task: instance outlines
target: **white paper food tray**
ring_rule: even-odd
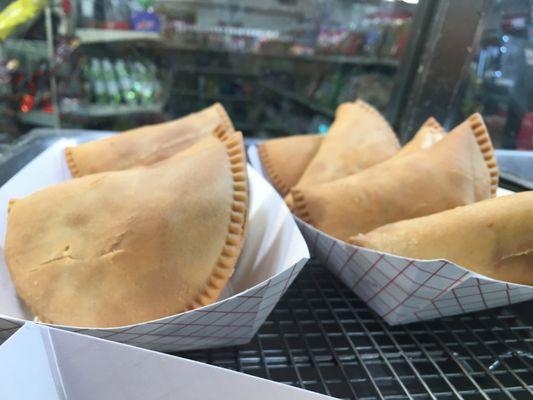
[[[36,324],[28,323],[0,347],[0,398],[24,400],[44,399],[51,400],[83,399],[115,400],[176,399],[199,400],[271,400],[325,400],[333,398],[286,385],[190,360],[59,330]]]
[[[249,220],[247,239],[235,271],[219,299],[216,303],[194,310],[148,322],[116,328],[80,328],[52,325],[64,329],[159,351],[175,351],[226,346],[246,343],[250,341],[282,295],[298,274],[309,258],[307,246],[288,209],[273,188],[250,167],[249,172],[250,199]],[[35,158],[0,188],[0,244],[5,242],[8,199],[21,198],[39,189],[72,178],[64,159],[63,150],[66,146],[76,144],[70,139],[62,139]],[[0,342],[10,336],[26,321],[31,321],[34,317],[20,301],[10,279],[3,255],[3,250],[0,246]]]
[[[533,299],[533,287],[494,280],[469,270],[446,260],[418,260],[393,255],[352,245],[328,235],[299,219],[295,218],[309,247],[311,254],[324,263],[326,267],[390,325],[402,324],[477,311],[508,305]],[[264,175],[256,147],[249,147],[248,152],[250,164]],[[509,191],[500,190],[500,194],[504,194]]]

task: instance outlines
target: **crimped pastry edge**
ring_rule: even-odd
[[[491,182],[491,197],[494,197],[498,188],[499,176],[499,170],[496,158],[495,158],[493,146],[487,129],[482,117],[478,112],[468,117],[469,124],[474,134],[475,138],[489,171]]]
[[[221,251],[213,272],[203,288],[180,313],[207,305],[216,301],[233,272],[245,241],[245,234],[247,229],[248,207],[248,187],[245,152],[243,138],[241,132],[228,131],[226,124],[221,124],[213,131],[213,135],[222,142],[226,149],[233,179],[233,199],[230,220],[224,246]],[[55,322],[37,314],[35,309],[25,302],[35,316],[43,323],[55,324]],[[8,214],[15,203],[16,199],[10,199],[8,207]],[[130,325],[137,325],[145,322],[140,322]]]
[[[395,132],[389,123],[379,111],[372,106],[366,102],[360,99],[359,99],[354,102],[354,105],[371,114],[372,114],[377,117],[381,122],[385,124],[388,129],[392,132],[393,136],[395,137],[398,148],[400,148],[400,143],[397,136]]]
[[[314,225],[312,221],[311,215],[307,209],[307,206],[303,192],[298,188],[293,188],[290,192],[292,196],[293,200],[293,205],[291,210],[294,214],[305,222],[309,224]]]
[[[261,143],[258,147],[258,153],[261,160],[262,164],[266,171],[270,181],[275,187],[282,196],[285,196],[289,192],[290,188],[289,186],[277,172],[275,169],[275,166],[270,156],[265,143]]]
[[[221,127],[228,129],[232,131],[236,131],[230,117],[229,116],[226,111],[222,104],[218,102],[216,102],[213,106],[220,117],[222,121],[222,122],[218,129]]]
[[[440,132],[445,132],[444,128],[441,125],[434,117],[429,117],[424,123],[422,126],[422,128],[427,127],[435,131]]]
[[[225,126],[221,125],[214,130],[213,134],[225,145],[233,178],[233,200],[230,221],[224,246],[216,263],[215,269],[203,288],[191,301],[185,310],[190,310],[211,304],[216,301],[233,272],[245,241],[245,233],[247,229],[248,199],[248,185],[244,144],[241,132],[228,132]]]
[[[231,120],[225,109],[221,103],[217,102],[212,106],[221,119],[221,123],[219,125],[216,129],[222,129],[232,131],[236,131]],[[73,151],[74,147],[66,147],[64,150],[65,157],[69,170],[74,178],[81,177],[79,169],[74,159]]]
[[[73,147],[66,147],[64,150],[65,160],[66,158],[67,165],[72,175],[72,176],[76,178],[81,176],[80,175],[79,170],[73,156]]]

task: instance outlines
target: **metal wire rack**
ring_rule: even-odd
[[[431,321],[392,327],[387,325],[354,294],[316,261],[312,260],[289,289],[251,343],[238,347],[178,353],[185,357],[345,399],[533,399],[533,322],[527,308],[531,303]]]

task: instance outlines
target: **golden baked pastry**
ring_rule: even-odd
[[[218,127],[228,131],[234,131],[232,123],[222,105],[217,103],[212,106],[173,121],[133,129],[111,137],[66,148],[65,153],[68,166],[73,176],[78,177],[101,172],[128,169],[135,166],[149,165],[169,157],[193,144],[203,136],[208,134]]]
[[[413,138],[400,149],[397,155],[403,154],[403,155],[411,153],[418,150],[428,148],[439,141],[445,137],[446,133],[443,127],[439,124],[437,120],[430,116],[424,123],[417,132]]]
[[[365,234],[361,234],[349,239],[350,243],[410,258],[425,259],[434,259],[443,258],[476,272],[496,279],[525,284],[533,284],[533,191],[530,191],[491,199],[422,217],[397,222],[382,226]]]
[[[440,140],[445,136],[445,132],[441,125],[432,117],[429,117],[410,141],[397,152],[395,156],[408,154],[414,151],[429,147]],[[293,210],[294,205],[294,201],[290,193],[285,197],[285,201],[289,209]]]
[[[359,100],[353,103],[343,103],[337,109],[335,119],[316,154],[309,163],[297,185],[302,187],[335,180],[355,173],[392,157],[400,148],[396,135],[387,122],[379,112],[363,101]]]
[[[297,135],[267,140],[258,146],[258,151],[261,161],[269,180],[281,195],[285,196],[290,189],[297,183],[308,164],[318,150],[322,141],[323,135],[315,134],[308,134],[304,135]]]
[[[294,201],[293,211],[296,215],[317,228],[333,236],[343,240],[358,233],[364,233],[390,222],[426,215],[489,198],[496,192],[498,180],[498,169],[488,133],[480,115],[475,113],[444,138],[430,147],[404,155],[396,156],[384,162],[348,177],[324,184],[308,187],[296,187],[291,190]]]
[[[246,166],[242,135],[218,130],[187,149],[159,163],[150,166],[96,174],[68,181],[45,189],[12,203],[9,212],[5,252],[8,268],[18,294],[41,321],[72,326],[99,327],[123,326],[168,316],[211,303],[216,300],[232,273],[244,242],[248,203]]]

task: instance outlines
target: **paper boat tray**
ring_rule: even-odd
[[[132,400],[158,399],[219,400],[268,400],[273,399],[310,400],[333,399],[326,396],[248,375],[177,357],[59,330],[40,325],[28,323],[0,347],[0,399],[32,400],[36,399],[61,400],[67,399]]]
[[[66,326],[52,325],[59,328],[159,351],[176,351],[226,346],[247,343],[254,335],[309,258],[309,253],[305,242],[289,211],[273,188],[253,169],[249,168],[250,197],[249,226],[247,240],[235,271],[219,300],[213,304],[187,312],[144,323],[114,328],[75,328]],[[63,156],[63,148],[76,143],[71,139],[61,139],[30,162],[0,188],[0,245],[5,242],[8,198],[20,198],[40,189],[71,178]],[[24,306],[17,296],[9,276],[3,255],[3,250],[0,246],[0,329],[0,340],[4,340],[16,331],[25,321],[32,321],[34,317]]]
[[[419,260],[396,256],[352,245],[332,237],[297,218],[297,222],[313,256],[323,262],[326,267],[390,325],[402,324],[494,308],[533,299],[533,287],[494,280],[478,274],[446,260]],[[250,163],[263,175],[264,173],[255,147],[249,147],[248,152]]]

